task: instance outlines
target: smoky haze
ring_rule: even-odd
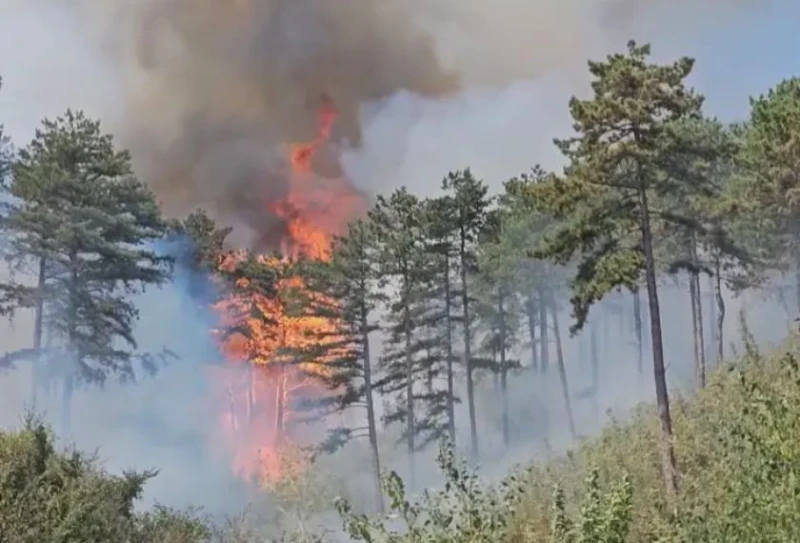
[[[696,53],[684,44],[710,26],[723,27],[727,18],[746,17],[752,4],[742,0],[539,0],[105,0],[1,0],[0,9],[0,69],[5,85],[0,94],[0,118],[22,146],[42,117],[57,115],[67,107],[85,108],[133,152],[137,174],[154,188],[169,214],[181,215],[203,205],[224,223],[236,227],[236,240],[247,246],[280,221],[268,215],[263,202],[286,194],[288,175],[283,144],[315,137],[316,110],[323,95],[333,98],[340,113],[328,159],[317,165],[320,176],[336,175],[338,150],[342,168],[358,189],[368,194],[387,192],[404,183],[417,194],[433,195],[446,171],[469,165],[497,190],[500,182],[538,162],[557,168],[560,159],[550,139],[569,131],[567,96],[587,92],[585,61],[621,48],[630,37],[653,42],[657,58]],[[166,345],[183,356],[165,372],[139,387],[82,390],[75,400],[75,439],[86,448],[98,447],[113,469],[130,466],[163,468],[147,494],[177,506],[203,500],[229,501],[227,466],[199,450],[214,436],[207,421],[215,409],[208,397],[205,376],[195,368],[213,355],[213,346],[203,347],[209,325],[185,307],[185,285],[178,282],[141,299],[142,322],[136,336],[147,349]],[[512,411],[518,414],[511,453],[502,453],[491,380],[481,384],[480,427],[486,433],[484,462],[499,471],[515,460],[530,460],[539,429],[528,415],[535,397],[539,403],[561,406],[555,383],[538,383],[529,373],[511,382]],[[587,435],[603,424],[605,407],[621,412],[650,394],[639,394],[635,355],[628,339],[617,341],[615,320],[601,360],[601,396],[596,405],[575,401],[579,432]],[[691,351],[684,288],[665,289],[664,319],[670,377],[674,381],[691,375]],[[727,338],[737,340],[736,310],[749,304],[760,339],[777,341],[789,316],[774,302],[735,300],[728,294]],[[0,424],[17,423],[28,395],[28,373],[23,368],[0,376]],[[570,377],[576,393],[587,386],[587,371],[578,354],[584,337],[565,344]],[[29,346],[30,318],[22,314],[13,329],[0,324],[2,349]],[[402,469],[405,462],[389,436],[381,436],[388,467]],[[329,459],[346,475],[363,472],[363,460],[343,469],[346,456]],[[565,436],[565,420],[556,410],[548,421],[555,435]],[[469,434],[464,413],[458,412],[460,438]],[[529,354],[522,348],[516,355],[526,364]],[[647,357],[644,384],[652,380]],[[602,323],[607,317],[599,310],[592,316]],[[560,314],[566,331],[569,309]],[[57,421],[57,404],[49,412]]]
[[[512,85],[556,73],[566,75],[568,85],[582,79],[586,58],[619,44],[651,20],[712,20],[744,3],[740,0],[718,0],[704,3],[639,0],[552,0],[536,2],[511,0],[490,3],[477,0],[135,0],[6,0],[3,16],[56,10],[62,25],[71,27],[81,48],[92,52],[93,71],[113,83],[114,95],[100,114],[126,147],[132,150],[138,175],[153,187],[170,215],[182,215],[201,205],[236,229],[234,240],[243,245],[258,244],[266,232],[280,232],[280,219],[270,214],[265,203],[284,197],[288,187],[288,171],[282,144],[312,139],[316,130],[316,111],[323,96],[331,97],[341,114],[333,132],[334,147],[321,154],[315,168],[322,177],[339,177],[338,148],[350,156],[348,173],[361,190],[374,194],[397,183],[389,173],[403,168],[404,145],[410,133],[402,127],[414,118],[414,110],[454,106],[460,115],[474,109],[473,101],[504,100]],[[382,135],[378,157],[366,129],[389,118],[393,125]],[[84,87],[87,95],[97,92],[94,80],[62,80],[53,89]],[[414,168],[398,182],[435,184],[444,171],[422,182]],[[493,103],[488,116],[502,116],[503,103]]]

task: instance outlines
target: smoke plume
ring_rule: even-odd
[[[169,214],[184,214],[201,205],[238,230],[239,240],[248,243],[277,227],[265,204],[286,196],[287,166],[282,144],[314,138],[317,108],[327,95],[340,111],[330,148],[319,155],[315,169],[321,177],[341,178],[340,151],[349,152],[350,176],[362,191],[375,192],[399,183],[435,185],[444,170],[423,181],[412,177],[394,180],[394,172],[403,168],[404,146],[414,114],[457,110],[456,115],[489,107],[487,123],[497,124],[514,85],[556,73],[568,76],[584,72],[585,59],[620,44],[654,16],[690,20],[706,13],[719,17],[720,8],[743,3],[736,0],[717,0],[695,8],[696,3],[634,0],[553,0],[536,2],[509,0],[492,3],[474,0],[74,0],[67,11],[82,39],[98,53],[119,90],[118,106],[103,115],[135,157],[137,173],[154,188]],[[377,143],[364,137],[369,125],[391,119]],[[56,0],[29,0],[26,5],[57,6]]]

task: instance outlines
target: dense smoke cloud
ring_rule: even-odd
[[[331,96],[341,113],[332,138],[339,146],[350,150],[354,181],[367,192],[390,189],[397,181],[408,184],[423,183],[418,179],[394,179],[392,169],[401,169],[409,115],[441,106],[458,108],[457,116],[469,116],[470,110],[491,109],[485,115],[502,116],[509,86],[554,73],[583,76],[586,58],[620,45],[647,20],[695,17],[702,10],[719,18],[719,8],[740,4],[738,0],[717,0],[695,8],[694,3],[634,0],[483,1],[465,0],[77,0],[68,8],[82,38],[101,54],[121,92],[119,107],[109,117],[120,140],[133,151],[138,174],[153,186],[170,214],[183,214],[200,205],[210,209],[218,218],[247,232],[244,241],[276,227],[264,204],[286,194],[287,166],[281,144],[313,138],[316,127],[315,111],[323,95]],[[335,147],[318,159],[317,172],[324,177],[339,177]],[[400,123],[378,134],[380,153],[374,156],[376,142],[365,139],[365,124],[385,123],[386,116]],[[56,0],[36,0],[25,3],[53,6]],[[433,185],[444,170],[423,182]],[[363,145],[371,146],[372,154],[362,152]],[[386,106],[375,114],[376,103]]]

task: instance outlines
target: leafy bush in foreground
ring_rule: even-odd
[[[384,478],[384,488],[391,502],[391,515],[378,519],[356,513],[346,499],[335,501],[347,534],[354,540],[374,543],[744,543],[800,541],[800,438],[800,364],[795,344],[774,355],[766,358],[751,347],[740,361],[715,373],[707,388],[691,399],[675,399],[675,446],[681,460],[680,496],[674,505],[664,500],[659,460],[652,443],[659,435],[653,407],[643,406],[628,423],[612,422],[599,438],[582,442],[576,451],[556,461],[515,471],[498,485],[486,485],[445,445],[437,458],[445,480],[443,488],[411,501],[399,476],[392,472]],[[42,424],[30,421],[22,431],[0,434],[0,543],[38,543],[43,542],[198,543],[208,541],[251,543],[268,541],[259,529],[234,524],[219,532],[193,512],[178,512],[160,507],[146,513],[135,513],[133,505],[153,472],[110,475],[101,470],[92,458],[75,451],[56,452],[52,435]],[[283,542],[321,543],[330,540],[323,536],[289,531]]]
[[[355,540],[370,543],[491,543],[516,540],[525,541],[524,534],[515,534],[518,509],[526,490],[524,473],[513,473],[497,486],[483,486],[477,476],[455,457],[452,447],[443,444],[437,459],[440,468],[446,478],[443,490],[424,494],[420,501],[412,503],[408,501],[402,479],[394,471],[384,478],[384,487],[390,499],[393,516],[399,517],[405,525],[399,530],[391,530],[384,521],[353,513],[347,500],[339,499],[336,504],[348,535]],[[628,528],[631,494],[630,483],[626,478],[605,497],[601,496],[596,471],[587,480],[588,492],[576,523],[569,522],[565,507],[563,491],[557,487],[553,505],[554,519],[550,541],[554,543],[574,543],[585,542],[624,543]]]
[[[42,423],[30,420],[22,431],[0,434],[0,542],[17,543],[101,542],[138,543],[160,542],[169,543],[191,543],[207,539],[211,534],[207,526],[191,512],[181,513],[161,507],[145,514],[134,513],[134,503],[141,494],[143,485],[156,472],[129,472],[119,476],[109,475],[100,469],[93,458],[76,451],[56,452],[53,436]]]

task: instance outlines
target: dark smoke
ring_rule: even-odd
[[[260,235],[278,228],[264,204],[285,195],[287,184],[287,163],[279,145],[314,139],[317,128],[317,112],[323,95],[330,96],[340,113],[331,141],[344,146],[360,146],[362,136],[359,111],[362,104],[383,98],[403,89],[422,95],[437,96],[456,90],[456,78],[439,64],[430,38],[416,28],[410,15],[401,2],[352,0],[170,0],[144,3],[129,22],[128,62],[133,60],[146,90],[131,97],[124,138],[137,160],[137,171],[151,184],[170,213],[181,214],[198,205],[210,208],[220,219],[239,224]],[[162,117],[170,118],[169,137],[165,138]],[[328,159],[328,169],[335,168],[335,160]],[[317,170],[324,175],[324,162]]]
[[[71,0],[70,7],[84,36],[103,51],[124,91],[116,132],[135,156],[137,173],[154,188],[170,215],[184,214],[201,205],[250,243],[281,227],[281,221],[269,214],[266,203],[285,194],[287,185],[286,154],[281,144],[312,139],[316,129],[316,113],[322,94],[331,97],[340,113],[328,154],[328,169],[336,169],[339,149],[359,149],[363,142],[362,108],[404,92],[417,96],[444,98],[478,87],[499,87],[554,72],[585,73],[585,59],[622,46],[642,21],[666,10],[684,20],[703,11],[714,14],[749,0],[715,0],[697,8],[696,2],[656,0],[500,0],[491,3],[482,0]],[[359,181],[359,186],[382,191],[393,188],[380,180]],[[52,7],[60,0],[24,0]],[[317,172],[326,177],[322,158]]]

